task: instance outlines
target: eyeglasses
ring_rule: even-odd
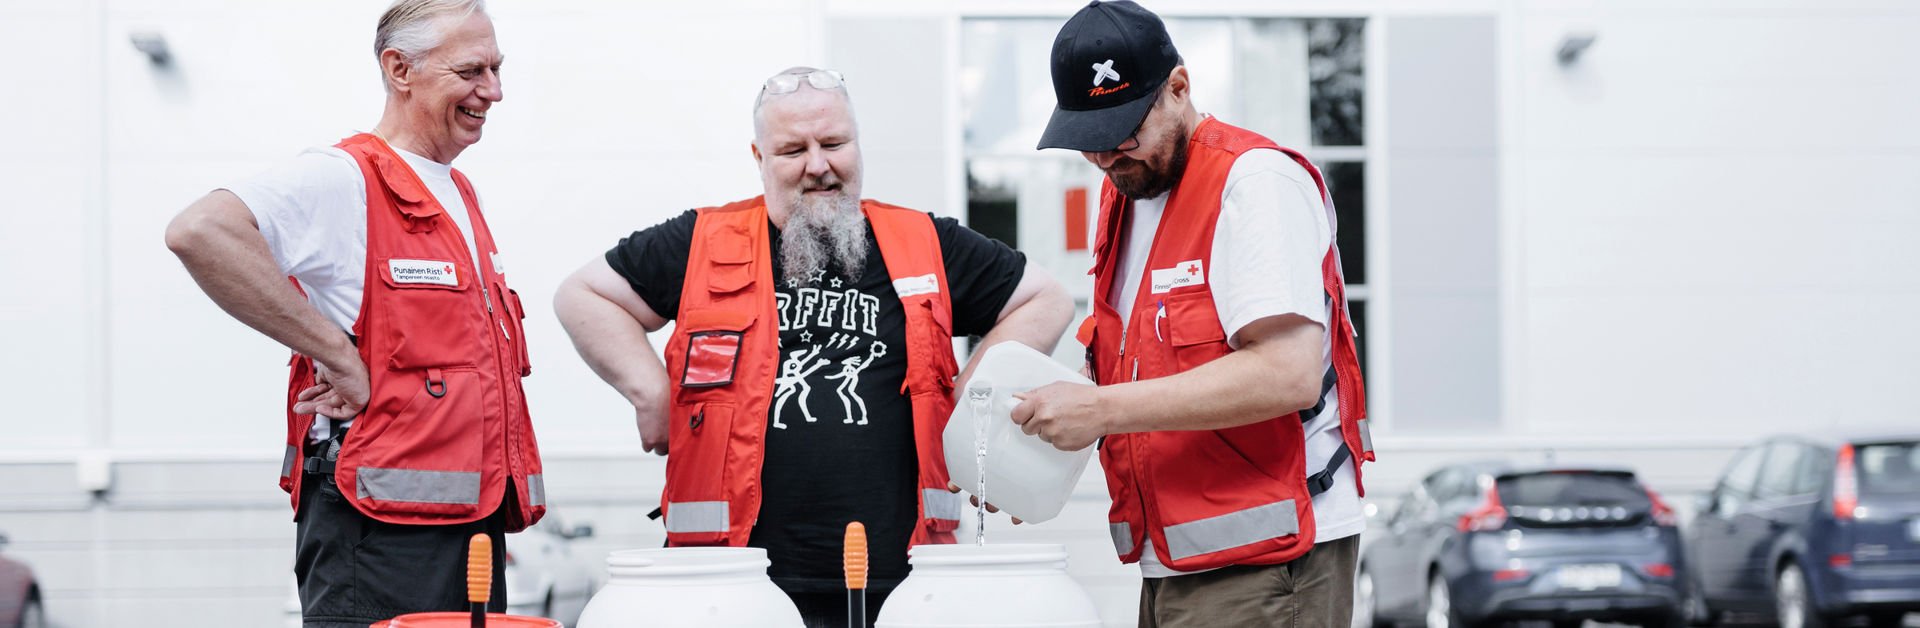
[[[819,90],[837,89],[843,87],[845,83],[844,77],[840,72],[832,70],[815,70],[805,73],[782,73],[769,78],[763,86],[763,92],[768,95],[779,95],[791,93],[797,90],[803,80],[812,87]]]
[[[1131,151],[1139,148],[1141,144],[1137,138],[1145,124],[1147,120],[1151,118],[1153,111],[1157,110],[1160,97],[1162,92],[1156,90],[1154,104],[1150,106],[1148,113],[1135,128],[1130,135],[1110,152],[1122,152]]]

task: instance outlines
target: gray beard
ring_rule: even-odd
[[[819,277],[830,262],[835,262],[847,279],[857,281],[863,272],[867,256],[866,223],[857,199],[847,196],[836,196],[826,199],[811,199],[803,197],[797,199],[781,233],[783,276],[792,285],[805,285]]]

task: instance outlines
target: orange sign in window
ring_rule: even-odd
[[[1066,235],[1066,251],[1084,251],[1088,249],[1087,236],[1088,231],[1087,212],[1087,189],[1082,186],[1066,189],[1064,203],[1064,211]]]

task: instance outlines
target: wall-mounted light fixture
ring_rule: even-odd
[[[154,66],[164,68],[170,66],[173,60],[167,40],[162,33],[148,31],[130,33],[130,41],[137,50],[147,56],[149,60]]]
[[[1593,45],[1598,35],[1592,30],[1576,30],[1564,35],[1556,55],[1559,64],[1563,66],[1569,66],[1577,62],[1584,52]]]

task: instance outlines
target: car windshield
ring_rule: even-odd
[[[1861,493],[1872,494],[1920,494],[1920,443],[1910,442],[1865,444],[1856,446],[1856,462]]]
[[[1623,507],[1631,511],[1646,511],[1650,506],[1648,495],[1631,476],[1609,473],[1555,471],[1525,475],[1501,477],[1496,484],[1501,503],[1509,507],[1568,507],[1591,506]]]

